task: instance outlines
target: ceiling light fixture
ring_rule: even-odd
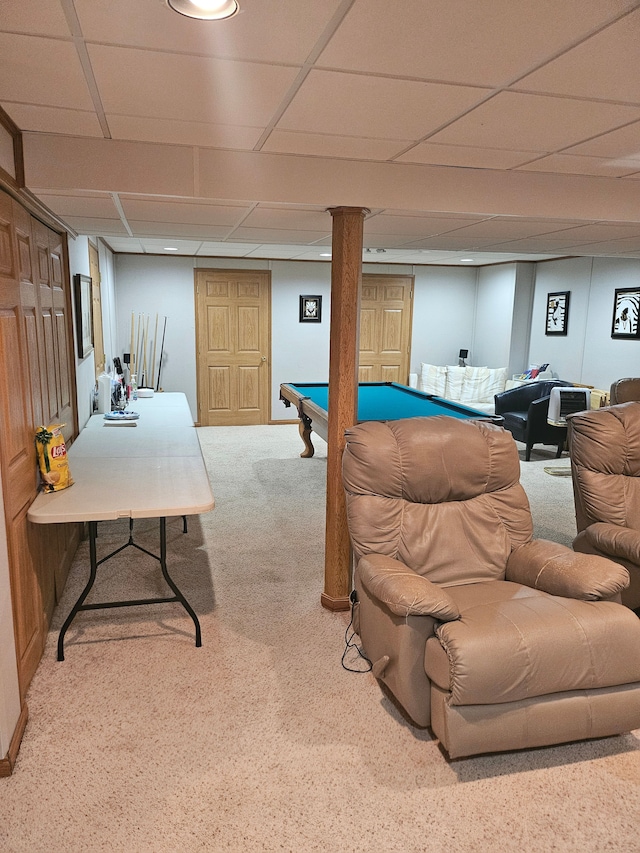
[[[167,251],[173,252],[174,251],[178,251],[177,247],[164,247],[164,250]]]
[[[325,253],[319,253],[319,256],[322,257],[332,257],[331,253],[323,252]]]
[[[461,264],[462,263],[473,263],[474,261],[474,259],[470,258],[464,258],[460,259]]]
[[[239,6],[237,0],[167,0],[168,6],[178,13],[187,17],[204,20],[220,20],[229,18],[236,14],[239,10]]]

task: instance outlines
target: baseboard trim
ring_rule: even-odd
[[[350,600],[348,596],[343,598],[334,598],[323,592],[321,595],[321,602],[322,606],[331,611],[347,611],[350,607]]]
[[[13,771],[28,718],[28,708],[26,703],[23,703],[20,715],[12,737],[8,752],[5,758],[0,760],[0,778],[11,776]]]

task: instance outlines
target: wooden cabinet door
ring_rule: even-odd
[[[266,424],[270,418],[270,273],[265,271],[196,270],[196,331],[198,399],[198,421],[201,426]]]
[[[408,381],[410,355],[413,276],[363,275],[361,298],[359,344],[359,363],[358,376],[359,382],[397,382],[407,385]]]

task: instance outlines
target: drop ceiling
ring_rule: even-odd
[[[115,251],[277,259],[328,260],[331,244],[331,206],[367,207],[363,257],[367,262],[414,264],[478,264],[584,255],[640,258],[640,0],[402,0],[240,0],[241,12],[227,21],[201,22],[178,16],[161,0],[4,0],[0,5],[0,105],[23,133],[26,186],[76,233],[100,237]]]

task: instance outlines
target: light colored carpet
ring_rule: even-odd
[[[5,853],[235,851],[356,851],[417,853],[421,851],[640,851],[640,732],[610,739],[448,762],[431,736],[404,721],[370,675],[346,672],[340,665],[348,616],[322,609],[325,444],[317,439],[317,457],[300,460],[301,443],[295,425],[199,430],[218,506],[211,514],[191,519],[185,536],[178,518],[169,525],[169,567],[201,619],[204,647],[195,649],[192,622],[177,604],[79,614],[67,635],[65,662],[55,661],[56,632],[86,580],[88,548],[82,545],[52,627],[45,655],[28,694],[30,717],[13,777],[0,781],[0,849]],[[535,449],[530,463],[522,463],[523,482],[531,500],[538,535],[570,543],[574,529],[571,479],[546,475],[544,466],[569,464]],[[103,565],[95,597],[163,594],[154,562],[128,548],[118,560]],[[126,523],[100,525],[101,554],[126,539]],[[136,538],[155,551],[155,522],[136,524]]]

